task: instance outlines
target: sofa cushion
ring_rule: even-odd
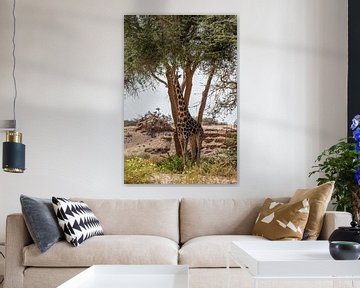
[[[96,199],[76,198],[73,200],[80,200],[84,201],[98,218],[102,226],[105,235],[150,235],[166,237],[177,242],[179,241],[179,199],[141,199],[137,200],[127,199]]]
[[[25,266],[48,267],[86,267],[97,264],[141,264],[145,265],[152,264],[167,264],[176,265],[178,258],[178,244],[171,240],[163,237],[155,236],[129,235],[105,235],[92,237],[76,248],[67,242],[63,241],[57,243],[50,249],[42,254],[40,252],[34,244],[24,247],[23,254],[23,261]]]
[[[41,252],[45,252],[53,245],[57,242],[64,238],[64,234],[58,223],[53,207],[51,199],[43,199],[21,195],[20,200],[23,216],[27,227],[30,234],[34,242],[38,247]]]
[[[185,243],[179,251],[179,264],[185,265],[189,265],[191,267],[201,268],[210,267],[218,268],[221,267],[226,267],[227,263],[227,258],[230,247],[232,241],[269,241],[264,238],[259,236],[245,235],[216,235],[212,236],[203,236],[192,239]],[[235,262],[231,260],[229,265],[232,267],[240,267]]]
[[[196,237],[210,235],[246,235],[251,234],[252,229],[261,206],[262,206],[264,199],[203,199],[185,198],[181,200],[180,213],[180,220],[181,242],[184,243],[189,240]],[[281,201],[288,201],[284,197]]]
[[[304,240],[315,240],[319,237],[323,224],[324,216],[328,205],[331,199],[332,193],[334,189],[334,181],[330,181],[323,184],[314,188],[308,189],[298,189],[290,200],[290,203],[294,203],[302,200],[306,198],[309,199],[310,207],[310,211],[308,221],[305,228],[306,236]]]
[[[67,199],[58,197],[52,197],[53,206],[60,226],[63,230],[65,235],[65,239],[74,246],[78,246],[88,239],[95,236],[103,235],[103,230],[98,219],[96,217],[92,211],[87,205],[86,203],[82,202],[71,201]]]
[[[280,202],[277,202],[267,197],[260,211],[252,232],[253,235],[262,236],[270,240],[301,240],[303,236],[305,227],[309,216],[309,203],[308,198],[295,203],[289,203],[285,204]]]

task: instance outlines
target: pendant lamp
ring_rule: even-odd
[[[15,49],[16,20],[15,13],[16,4],[16,0],[13,0],[12,14],[13,18],[13,27],[12,44],[13,48],[12,52],[13,64],[12,75],[14,86],[13,113],[13,120],[6,120],[0,121],[0,130],[6,131],[6,139],[3,143],[3,150],[2,167],[5,172],[16,173],[23,173],[25,169],[25,146],[22,142],[22,133],[17,131],[16,118],[16,109],[17,89],[15,73],[16,64]]]

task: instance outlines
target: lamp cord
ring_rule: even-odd
[[[16,31],[16,17],[15,12],[16,4],[16,0],[13,0],[13,7],[12,11],[13,21],[13,31],[12,40],[13,48],[12,52],[13,62],[12,76],[14,85],[14,90],[15,92],[13,102],[13,118],[15,122],[15,131],[16,129],[16,110],[17,90],[17,84],[15,75],[16,63],[15,49],[16,49],[15,39]]]

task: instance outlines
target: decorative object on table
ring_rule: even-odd
[[[331,241],[329,244],[329,250],[332,257],[336,260],[358,260],[360,256],[360,244],[356,242],[342,241]]]
[[[348,139],[342,139],[336,144],[324,150],[316,159],[317,165],[313,166],[313,170],[309,173],[309,177],[316,173],[320,173],[316,181],[319,185],[329,181],[335,181],[334,192],[332,196],[333,202],[337,211],[347,211],[352,213],[353,219],[359,223],[360,214],[360,115],[356,115],[352,121],[351,129],[353,130],[353,136]]]
[[[253,235],[261,236],[270,240],[301,240],[302,238],[309,215],[309,203],[307,199],[294,203],[290,203],[286,204],[274,201],[268,197],[265,201],[259,213],[252,232]]]
[[[330,236],[328,240],[331,242],[332,241],[345,241],[356,242],[360,244],[360,227],[356,221],[352,221],[349,227],[345,226],[339,227],[335,230],[333,232]]]
[[[307,189],[297,189],[295,193],[291,199],[290,199],[289,203],[293,203],[307,199],[309,200],[310,209],[308,221],[307,222],[302,240],[316,240],[320,234],[323,225],[323,221],[326,210],[331,198],[334,188],[334,181],[330,181],[316,187]]]
[[[15,49],[16,19],[15,14],[16,0],[13,0],[13,7],[12,11],[13,21],[13,27],[12,44],[13,48],[12,52],[13,62],[12,76],[14,85],[13,114],[13,120],[7,120],[1,121],[0,130],[6,130],[6,140],[3,144],[3,156],[2,167],[5,172],[16,173],[23,173],[25,169],[25,146],[22,142],[22,133],[17,131],[16,120],[16,110],[17,88],[15,73],[16,64]]]

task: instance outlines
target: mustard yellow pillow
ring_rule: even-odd
[[[293,197],[291,198],[289,203],[294,203],[308,198],[310,206],[310,211],[308,221],[305,230],[304,240],[316,240],[320,233],[322,228],[324,215],[328,205],[331,198],[334,187],[334,181],[330,181],[314,188],[308,189],[297,189]]]
[[[304,229],[308,220],[309,212],[309,204],[307,199],[295,203],[291,203],[286,204],[274,201],[268,197],[265,201],[260,211],[252,232],[253,235],[262,236],[270,240],[283,240],[287,239],[296,240],[302,240]]]

